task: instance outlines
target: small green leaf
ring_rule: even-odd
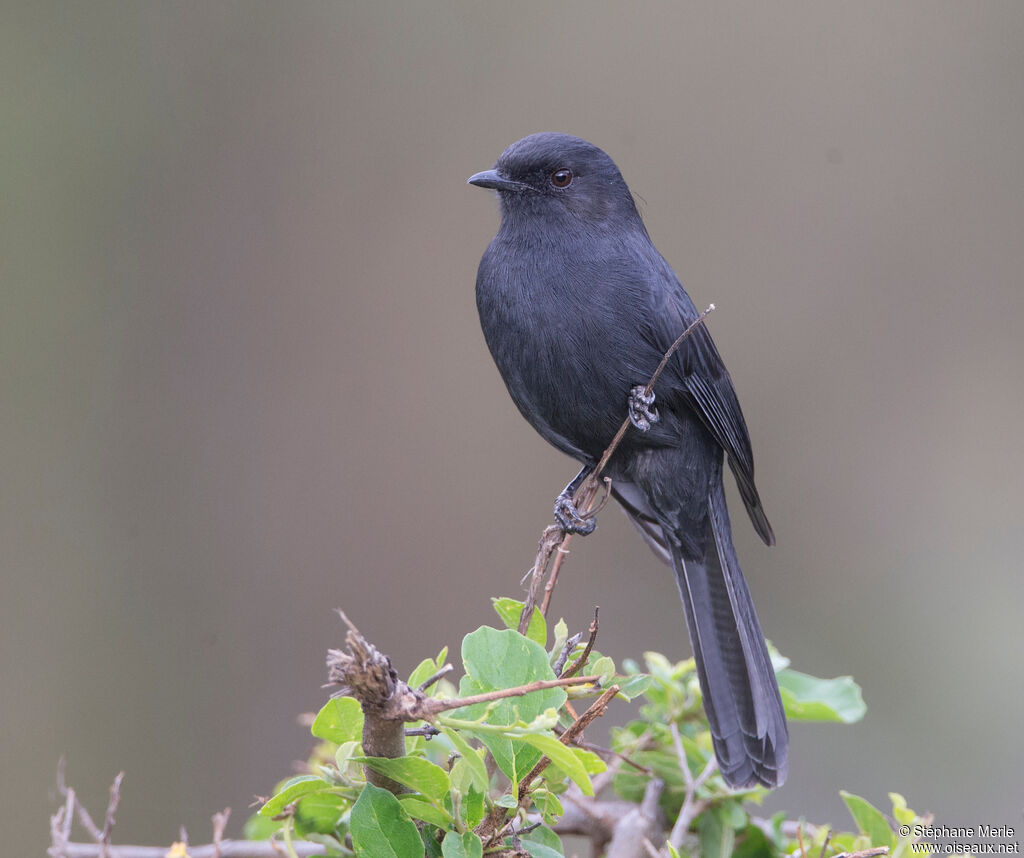
[[[326,855],[339,855],[344,854],[349,851],[338,838],[330,834],[311,832],[304,836],[306,840],[313,843],[317,843],[327,848]]]
[[[250,816],[246,821],[243,827],[243,835],[246,840],[267,840],[277,831],[281,828],[281,822],[262,815],[258,812]]]
[[[564,809],[558,797],[548,790],[541,788],[533,791],[531,797],[537,810],[541,815],[545,823],[549,825],[553,825],[557,819],[564,814]]]
[[[615,683],[619,685],[619,695],[628,700],[632,700],[644,693],[650,686],[652,681],[650,676],[643,674],[638,674],[618,678]]]
[[[735,841],[735,831],[729,823],[730,811],[720,805],[710,808],[699,816],[697,825],[702,858],[731,858]]]
[[[740,833],[732,854],[732,858],[774,858],[776,852],[766,834],[756,825],[748,824]]]
[[[447,811],[426,800],[421,796],[414,794],[404,794],[397,797],[402,806],[411,817],[422,820],[443,829],[447,829],[452,824],[452,817]]]
[[[474,828],[483,820],[485,813],[484,792],[471,787],[467,794],[463,795],[462,809],[463,813],[463,819],[468,828]]]
[[[493,607],[508,629],[518,629],[525,603],[506,597],[492,599]],[[526,637],[543,647],[546,643],[547,635],[546,621],[543,614],[535,609],[531,615]]]
[[[472,831],[461,834],[452,830],[446,834],[442,844],[442,853],[445,858],[482,858],[483,848],[480,838]]]
[[[335,764],[342,775],[348,775],[347,769],[356,753],[359,743],[354,741],[349,741],[339,745],[335,755]]]
[[[311,729],[312,735],[320,739],[340,744],[349,741],[357,741],[361,739],[363,724],[363,715],[358,701],[350,697],[331,698],[321,709],[315,718]]]
[[[468,742],[457,730],[447,727],[442,727],[442,732],[451,743],[456,751],[472,770],[474,786],[482,792],[486,792],[490,781],[484,761],[478,751],[470,746]]]
[[[319,777],[308,775],[294,777],[285,782],[281,789],[260,808],[259,815],[269,817],[279,814],[284,808],[304,795],[331,789],[331,785]]]
[[[313,833],[324,834],[333,834],[348,804],[343,797],[335,793],[323,791],[309,794],[298,800],[294,817],[296,834],[304,838]]]
[[[894,819],[902,825],[912,825],[917,818],[917,814],[908,808],[905,798],[901,794],[895,793],[889,793],[889,797],[892,804]]]
[[[555,678],[546,653],[541,646],[512,630],[499,631],[488,627],[481,627],[464,638],[462,646],[462,654],[466,672],[460,683],[460,696],[466,696],[525,685],[538,680],[550,680]],[[566,700],[566,691],[557,687],[537,691],[518,697],[464,707],[452,713],[453,718],[478,719],[487,714],[488,723],[497,726],[513,725],[520,721],[529,723],[547,710],[560,708]],[[536,750],[521,743],[512,744],[511,738],[489,732],[474,733],[489,749],[502,772],[516,783],[524,777],[541,756]]]
[[[424,847],[417,828],[396,797],[386,790],[378,788],[368,783],[353,806],[350,818],[350,830],[356,854],[371,856],[375,858],[422,858]]]
[[[449,775],[439,766],[422,758],[406,756],[397,758],[363,757],[354,759],[369,766],[374,770],[397,782],[413,789],[435,802],[442,802],[450,789]]]
[[[451,768],[449,775],[452,791],[458,791],[460,795],[466,795],[473,784],[473,773],[469,763],[463,758],[459,758]]]
[[[854,723],[863,718],[866,708],[860,688],[849,675],[830,679],[821,679],[787,668],[776,674],[787,717],[795,721],[824,721]]]
[[[895,847],[896,840],[885,816],[865,799],[845,791],[839,792],[852,816],[859,832],[868,838],[871,846],[886,846],[891,849]]]
[[[565,854],[561,841],[557,834],[549,828],[542,826],[520,836],[521,847],[533,858],[562,858]],[[510,838],[506,843],[511,844]]]
[[[571,750],[580,761],[589,775],[599,774],[607,771],[607,764],[595,753],[582,748],[572,747]]]
[[[585,766],[572,750],[552,736],[545,734],[525,734],[518,738],[541,751],[577,785],[586,796],[593,796],[593,787]]]
[[[830,848],[838,852],[852,852],[857,850],[856,844],[859,838],[851,832],[841,832],[837,834],[834,834],[830,841]],[[823,842],[825,834],[823,833],[820,836]]]
[[[597,659],[590,662],[586,667],[584,675],[599,675],[601,685],[611,684],[610,680],[615,676],[615,665],[613,659],[607,656],[602,656]]]
[[[565,620],[561,617],[555,625],[553,635],[553,643],[551,651],[552,658],[557,658],[560,654],[568,638],[568,628]]]
[[[417,688],[424,682],[437,673],[441,665],[433,659],[428,658],[422,660],[413,671],[410,675],[407,684],[412,688]]]

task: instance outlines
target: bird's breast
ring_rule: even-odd
[[[531,424],[554,445],[574,456],[599,457],[625,416],[628,392],[633,385],[646,381],[658,360],[637,347],[633,310],[602,281],[600,266],[574,265],[563,258],[553,265],[548,255],[498,252],[484,256],[477,279],[477,301],[484,335],[497,366],[516,405]]]

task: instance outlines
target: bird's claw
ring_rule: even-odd
[[[653,391],[648,392],[644,385],[636,385],[630,392],[628,399],[628,409],[630,422],[639,430],[645,432],[649,430],[651,425],[660,419],[657,409],[652,407],[655,400],[655,395]]]
[[[592,515],[582,515],[573,501],[572,494],[562,493],[557,498],[554,507],[554,515],[558,524],[566,534],[588,535],[596,529],[596,518]]]

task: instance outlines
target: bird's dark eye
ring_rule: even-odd
[[[551,176],[550,180],[553,186],[557,188],[565,188],[570,184],[574,176],[571,170],[566,168],[562,168],[555,171]]]

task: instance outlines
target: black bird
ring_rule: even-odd
[[[564,530],[583,533],[593,530],[593,520],[577,512],[571,496],[596,465],[628,411],[634,423],[607,466],[614,496],[657,554],[673,568],[683,603],[717,759],[726,782],[734,787],[781,785],[787,774],[788,731],[776,680],[761,628],[733,546],[723,487],[723,460],[726,456],[756,531],[769,546],[775,541],[756,489],[750,439],[729,374],[706,328],[700,324],[675,354],[655,386],[653,402],[641,393],[667,349],[699,313],[672,270],[651,242],[625,181],[608,154],[582,139],[564,134],[537,133],[512,144],[493,168],[470,177],[468,183],[497,191],[502,216],[499,230],[481,259],[476,284],[478,309],[486,342],[516,406],[549,443],[581,462],[584,468],[557,499],[555,513]]]

